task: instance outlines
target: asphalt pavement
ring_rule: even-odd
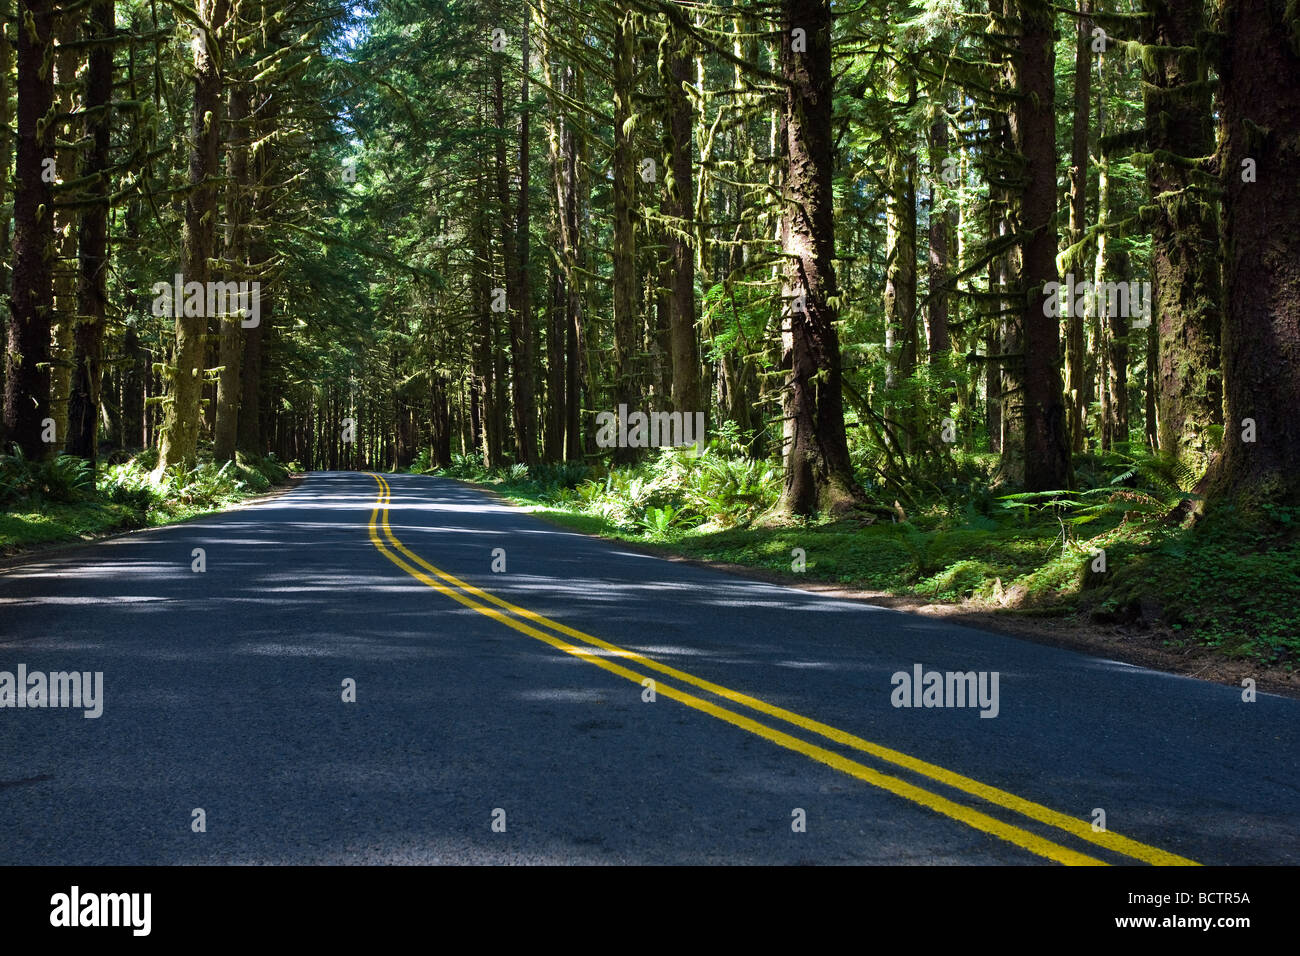
[[[458,482],[424,476],[313,473],[291,491],[245,508],[38,557],[0,573],[0,705],[5,673],[103,673],[100,717],[73,707],[0,707],[0,864],[420,863],[1247,864],[1300,862],[1300,701],[1179,677],[932,619],[660,559],[557,527]]]

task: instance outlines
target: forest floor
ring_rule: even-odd
[[[973,519],[964,526],[925,529],[905,524],[815,523],[786,527],[696,528],[658,534],[556,504],[527,482],[503,478],[470,482],[569,530],[615,540],[667,559],[697,563],[822,594],[860,600],[1169,672],[1239,686],[1248,678],[1260,689],[1300,698],[1300,536],[1283,523],[1274,534],[1262,534],[1258,528],[1220,518],[1210,528],[1112,527],[1081,543],[1054,522],[1033,521],[1012,529]],[[1094,541],[1107,549],[1110,575],[1092,573]],[[804,571],[794,571],[799,549],[804,557]]]

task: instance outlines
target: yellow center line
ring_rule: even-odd
[[[464,596],[469,593],[503,610],[723,698],[876,757],[1118,853],[1157,865],[1198,865],[1193,861],[1108,831],[1094,832],[1090,824],[991,786],[679,670],[513,604],[442,571],[407,549],[391,530],[387,513],[392,490],[384,478],[372,473],[381,490],[371,516],[370,537],[377,549],[411,576],[452,599],[514,629],[640,685],[645,677]],[[1031,832],[1003,822],[702,699],[683,691],[657,684],[657,692],[857,778],[1056,861],[1074,864],[1099,864],[1103,862],[1050,842]],[[419,567],[413,567],[386,547],[376,531],[381,512],[384,535],[393,548]]]

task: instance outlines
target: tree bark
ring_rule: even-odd
[[[784,183],[782,237],[786,262],[784,298],[792,307],[802,301],[803,308],[789,307],[787,342],[783,363],[788,369],[785,413],[792,424],[791,442],[785,452],[785,480],[779,508],[788,514],[809,515],[821,510],[835,515],[849,510],[865,498],[851,471],[843,414],[841,357],[832,302],[838,296],[834,269],[832,89],[831,60],[831,14],[829,0],[782,0],[781,70],[784,81]],[[801,29],[802,50],[794,50],[794,29]]]
[[[671,176],[668,190],[667,215],[673,219],[668,236],[669,254],[671,266],[670,329],[673,409],[685,414],[706,411],[701,388],[699,351],[696,330],[695,301],[695,259],[687,238],[692,228],[694,198],[693,163],[694,110],[683,86],[692,80],[693,62],[681,45],[686,39],[675,31],[669,34],[668,42],[675,45],[668,58],[666,75],[668,166]]]
[[[76,139],[71,118],[77,106],[76,80],[79,58],[75,44],[78,39],[78,18],[62,11],[60,6],[55,15],[55,92],[57,113],[61,115],[56,124],[55,144],[56,170],[54,221],[56,256],[53,269],[54,283],[54,323],[51,362],[51,416],[54,420],[56,435],[55,450],[66,450],[68,435],[68,416],[74,358],[77,311],[78,255],[77,248],[80,211],[60,188],[75,181],[77,166],[77,150],[70,144]]]
[[[529,8],[525,6],[523,13],[521,72],[519,155],[519,186],[514,240],[516,250],[514,259],[516,271],[510,284],[514,306],[510,311],[513,401],[517,460],[533,466],[537,463],[535,379],[534,374],[535,355],[531,292],[529,215],[530,165],[530,119],[529,96],[530,47],[529,40],[530,16]]]
[[[1022,267],[1021,284],[1025,294],[1023,315],[1024,353],[1025,488],[1030,492],[1068,487],[1072,482],[1070,451],[1065,432],[1065,413],[1060,372],[1061,359],[1059,319],[1045,314],[1045,284],[1056,280],[1056,198],[1055,91],[1052,11],[1046,0],[1018,0],[1021,44],[1012,58],[1017,98],[1011,113],[1011,131],[1014,145],[1024,162],[1026,183],[1020,198]]]
[[[948,291],[950,268],[950,251],[949,218],[938,202],[938,189],[934,182],[948,150],[949,142],[947,119],[941,114],[931,125],[929,142],[931,178],[929,205],[928,339],[927,346],[928,361],[933,365],[951,351],[949,327],[949,302]]]
[[[226,202],[227,233],[224,253],[225,267],[223,271],[228,281],[248,280],[248,238],[247,233],[249,177],[248,149],[249,135],[245,128],[249,107],[249,90],[239,82],[229,91]],[[221,463],[234,458],[237,444],[237,426],[240,413],[242,341],[243,329],[239,313],[217,316],[220,327],[216,411],[216,422],[213,435],[215,461]]]
[[[259,297],[259,324],[243,330],[237,439],[237,448],[249,455],[264,455],[270,448],[270,414],[263,378],[264,349],[272,323],[275,296]],[[254,94],[262,105],[253,121],[253,129],[261,143],[256,155],[251,173],[254,196],[249,225],[274,223],[277,218],[276,190],[272,187],[279,170],[280,146],[271,134],[280,123],[279,102],[262,84],[254,84]],[[247,240],[249,247],[250,279],[266,282],[274,255],[264,229],[254,229]],[[281,41],[278,30],[266,38],[267,46],[273,48]]]
[[[205,284],[210,280],[209,260],[212,252],[217,199],[218,152],[220,143],[222,76],[218,58],[208,48],[208,43],[217,43],[217,29],[224,24],[228,13],[228,0],[200,0],[197,9],[207,30],[201,33],[194,50],[195,79],[189,164],[189,191],[185,203],[183,234],[184,281]],[[205,344],[208,322],[207,316],[190,317],[182,314],[175,317],[176,342],[170,394],[160,448],[158,474],[172,466],[191,468],[196,461],[199,424],[199,401],[206,351]]]
[[[1222,351],[1226,408],[1223,452],[1214,465],[1208,485],[1209,507],[1233,504],[1254,510],[1268,503],[1300,503],[1300,303],[1300,91],[1300,19],[1293,4],[1278,0],[1221,0],[1225,46],[1221,67],[1222,171],[1226,193],[1224,222],[1226,315],[1223,326]]]
[[[888,190],[886,209],[886,271],[883,301],[886,327],[887,387],[894,388],[911,377],[916,369],[919,344],[918,338],[916,253],[917,244],[914,134],[899,125],[887,141],[885,178]],[[915,78],[904,76],[905,69],[901,64],[891,67],[889,82],[891,100],[896,114],[910,111],[916,94]],[[916,426],[913,402],[887,404],[887,414],[900,424],[899,435],[906,449]]]
[[[10,80],[14,67],[14,50],[9,29],[0,29],[0,167],[6,174],[0,176],[0,208],[6,208],[8,201],[8,192],[13,146],[10,135],[13,117],[10,107],[12,91]],[[0,357],[0,450],[7,450],[8,444],[6,418],[3,408],[7,361]],[[4,303],[4,313],[0,320],[0,343],[8,345],[12,318],[7,299]],[[11,251],[10,217],[0,215],[0,250]],[[11,264],[7,255],[0,255],[0,290],[10,289]],[[9,23],[13,16],[10,0],[0,0],[0,20]]]
[[[1214,150],[1210,89],[1203,58],[1195,47],[1205,26],[1203,3],[1147,0],[1142,42],[1148,47],[1143,62],[1155,68],[1146,73],[1143,94],[1149,150],[1148,185],[1155,212],[1152,227],[1152,318],[1158,322],[1159,365],[1158,378],[1159,444],[1162,452],[1173,456],[1199,475],[1207,466],[1212,453],[1209,427],[1223,424],[1219,344],[1222,315],[1222,290],[1218,255],[1219,227],[1216,198],[1203,175],[1185,167],[1184,161],[1207,158]]]
[[[637,388],[639,365],[636,352],[637,334],[639,324],[636,261],[636,219],[634,209],[636,198],[636,161],[632,151],[632,132],[629,126],[633,114],[634,34],[631,19],[616,10],[612,43],[613,49],[614,142],[613,161],[613,288],[614,342],[613,369],[615,406],[625,405],[630,411],[639,407]],[[614,460],[623,463],[635,460],[635,449],[620,447],[614,450]]]
[[[90,142],[80,178],[94,177],[86,188],[93,203],[85,208],[80,221],[78,304],[79,323],[75,331],[75,352],[69,412],[68,453],[88,459],[93,466],[97,459],[99,409],[102,378],[101,358],[107,306],[106,295],[108,248],[109,181],[108,176],[113,80],[112,48],[107,42],[115,35],[114,0],[99,0],[91,10],[88,39],[99,42],[91,47],[86,77],[84,135]]]
[[[1087,193],[1089,162],[1089,140],[1091,73],[1091,21],[1087,15],[1090,11],[1090,0],[1077,0],[1078,17],[1075,26],[1076,37],[1071,148],[1068,242],[1073,246],[1082,240],[1087,225]],[[1066,320],[1065,353],[1065,390],[1068,412],[1067,429],[1072,452],[1080,453],[1085,450],[1087,403],[1085,376],[1084,316],[1072,308]],[[1067,264],[1068,273],[1074,275],[1082,273],[1074,264],[1083,262],[1083,253],[1081,249]]]
[[[53,447],[41,439],[50,411],[50,343],[53,306],[52,263],[53,254],[53,191],[43,163],[54,154],[54,125],[46,122],[54,97],[51,45],[53,5],[49,0],[20,0],[17,51],[17,152],[15,181],[13,270],[10,325],[6,353],[5,405],[4,412],[8,440],[17,444],[28,459],[43,459]]]

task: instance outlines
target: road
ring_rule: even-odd
[[[420,863],[1243,864],[1300,863],[1300,701],[1264,694],[1248,704],[1237,689],[1148,670],[953,624],[660,559],[561,529],[459,483],[425,476],[314,473],[289,492],[242,509],[47,555],[0,574],[0,672],[103,672],[102,715],[88,719],[79,708],[0,708],[0,864]],[[915,669],[974,674],[991,696],[980,706],[895,706]]]

